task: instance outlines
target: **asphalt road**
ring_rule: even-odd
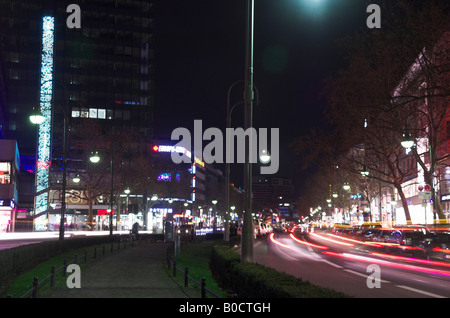
[[[450,297],[450,267],[442,268],[436,266],[432,268],[424,265],[401,262],[395,260],[377,257],[368,254],[363,251],[321,242],[309,242],[320,243],[324,246],[328,245],[326,250],[321,249],[311,246],[300,244],[285,234],[280,236],[275,235],[272,240],[260,240],[256,243],[254,253],[256,262],[303,279],[317,285],[330,288],[358,298],[446,298]],[[375,274],[370,266],[378,265],[379,271]]]

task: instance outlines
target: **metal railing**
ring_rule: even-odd
[[[55,266],[51,266],[49,274],[41,280],[36,276],[33,279],[32,288],[25,292],[20,298],[26,298],[31,296],[33,298],[38,298],[38,294],[39,288],[43,287],[50,281],[50,288],[53,288],[55,285],[56,274],[62,270],[63,277],[66,277],[67,273],[68,262],[66,257],[63,261],[63,265],[57,268]],[[120,252],[121,245],[125,248],[129,245],[134,246],[135,240],[127,237],[124,239],[119,240],[121,241],[114,243],[113,241],[110,245],[110,254],[114,253],[114,246],[116,246],[116,250]],[[83,259],[83,264],[86,264],[88,260],[88,252],[84,250]],[[92,255],[93,259],[96,259],[98,255],[97,250],[95,246]],[[105,256],[106,250],[106,245],[103,245],[101,250],[102,256]],[[71,264],[78,264],[78,255],[76,254]],[[140,245],[142,239],[137,239],[138,244]],[[12,295],[7,295],[7,298],[12,298]]]
[[[220,298],[222,297],[206,287],[206,281],[205,277],[201,277],[201,282],[199,282],[193,278],[189,275],[189,268],[187,267],[186,266],[184,270],[176,266],[176,260],[172,259],[171,256],[171,252],[169,251],[173,250],[173,246],[169,246],[167,250],[167,259],[168,269],[170,270],[172,266],[172,269],[173,277],[176,277],[176,273],[177,271],[181,272],[184,276],[184,286],[186,289],[189,285],[189,281],[190,281],[201,289],[201,298],[206,298],[206,293],[207,293],[216,298]]]

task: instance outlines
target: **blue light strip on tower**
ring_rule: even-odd
[[[39,125],[38,142],[38,153],[36,167],[36,193],[49,188],[49,172],[51,161],[51,128],[53,81],[53,62],[54,40],[54,17],[48,16],[44,16],[43,21],[42,49],[41,64],[40,110],[45,118],[43,123]],[[35,214],[48,210],[48,191],[36,196],[35,207]]]

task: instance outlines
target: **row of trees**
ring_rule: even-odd
[[[142,194],[142,202],[135,202],[142,208],[147,208],[147,198],[155,194],[159,196],[169,197],[190,198],[190,192],[188,171],[182,167],[174,167],[170,161],[155,155],[150,148],[151,145],[145,143],[141,138],[137,138],[126,126],[119,130],[110,126],[100,125],[96,120],[84,119],[70,124],[68,160],[68,191],[66,195],[85,203],[89,206],[88,222],[92,225],[93,215],[93,205],[97,203],[110,204],[111,192],[111,187],[113,191],[113,202],[118,211],[118,218],[124,209],[120,196],[128,187],[132,194]],[[175,187],[173,182],[158,182],[158,175],[163,172],[176,172],[180,174],[180,180]],[[89,157],[93,151],[97,151],[101,159],[97,164],[90,163]],[[76,174],[82,180],[76,183],[71,180]],[[62,147],[57,146],[53,154],[62,152]],[[60,174],[54,174],[54,178],[61,178]],[[113,181],[111,186],[111,169],[112,169]],[[55,145],[63,145],[58,140]],[[111,168],[111,157],[113,164]]]
[[[407,222],[412,221],[403,189],[404,183],[422,173],[426,184],[431,185],[435,212],[441,220],[445,218],[440,202],[436,195],[436,173],[449,162],[448,131],[450,92],[450,53],[449,2],[444,0],[412,1],[380,1],[383,15],[382,29],[365,29],[354,36],[343,39],[341,43],[346,52],[346,66],[325,80],[324,94],[327,102],[327,127],[323,127],[309,136],[299,138],[291,145],[302,157],[303,168],[310,169],[313,164],[317,172],[311,182],[317,184],[312,194],[305,193],[302,199],[312,206],[324,201],[330,194],[330,184],[341,184],[352,179],[361,180],[361,171],[368,171],[370,175],[365,178],[379,189],[385,186],[395,188],[401,200]],[[407,137],[412,137],[416,144],[407,152],[400,143]]]

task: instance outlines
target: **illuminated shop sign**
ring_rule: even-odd
[[[158,176],[157,180],[160,181],[171,181],[171,173],[162,173]]]
[[[192,155],[190,151],[185,148],[181,146],[161,145],[154,145],[152,149],[156,152],[160,152],[173,153],[171,152],[181,153],[185,155],[189,158],[191,159]],[[203,167],[205,166],[205,163],[200,159],[194,156],[194,162],[199,165]]]

